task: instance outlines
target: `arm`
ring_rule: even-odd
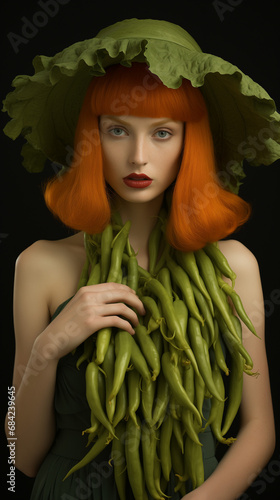
[[[14,296],[14,322],[16,347],[13,380],[16,398],[16,466],[24,473],[29,476],[34,476],[37,472],[32,463],[40,463],[51,444],[55,433],[55,424],[52,400],[54,392],[57,361],[46,363],[35,349],[35,342],[39,332],[43,332],[49,323],[49,314],[47,303],[48,284],[39,254],[34,245],[22,253],[17,260],[15,271]]]
[[[247,313],[252,320],[261,340],[257,339],[243,324],[243,341],[254,362],[254,371],[258,371],[260,375],[256,377],[251,377],[245,374],[241,407],[241,423],[236,442],[230,447],[214,472],[201,486],[183,498],[187,500],[235,500],[246,490],[268,461],[273,452],[275,445],[275,430],[267,361],[265,348],[264,325],[264,304],[257,261],[249,250],[237,241],[221,242],[220,247],[237,275],[235,290],[240,296]]]
[[[143,315],[143,305],[133,291],[127,287],[109,283],[81,288],[58,316],[50,324],[49,305],[54,291],[64,281],[57,271],[64,263],[57,264],[57,251],[50,252],[50,246],[39,242],[22,253],[16,264],[14,296],[14,320],[16,344],[13,383],[15,387],[16,435],[16,467],[28,476],[35,476],[41,463],[52,444],[56,432],[54,406],[54,397],[57,365],[60,358],[70,352],[92,334],[104,326],[115,326],[126,329],[133,334],[133,329],[130,323],[137,324],[137,317],[130,307],[134,307],[139,313]],[[71,273],[70,267],[65,275]]]

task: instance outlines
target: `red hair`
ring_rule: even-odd
[[[188,80],[184,80],[178,89],[169,89],[142,63],[133,63],[131,67],[112,65],[104,76],[93,78],[87,91],[79,117],[75,135],[73,161],[63,176],[52,179],[47,183],[44,194],[47,206],[64,224],[76,230],[81,230],[91,234],[101,232],[110,221],[111,213],[109,198],[103,174],[102,152],[99,133],[98,120],[99,115],[129,115],[148,117],[163,117],[185,122],[185,139],[183,157],[173,192],[171,208],[166,231],[167,238],[171,245],[183,251],[196,250],[211,241],[217,241],[227,236],[246,221],[250,214],[250,206],[238,196],[226,190],[220,185],[216,172],[216,164],[212,138],[206,105],[199,89],[194,88]]]

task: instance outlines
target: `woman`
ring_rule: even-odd
[[[108,282],[77,289],[86,256],[83,233],[98,234],[110,223],[111,212],[118,211],[123,222],[132,221],[128,240],[137,254],[138,264],[145,270],[149,269],[148,241],[165,199],[173,197],[165,233],[169,243],[181,251],[195,251],[214,241],[219,241],[219,247],[237,276],[235,287],[250,318],[263,301],[257,262],[249,250],[234,240],[221,241],[249,218],[250,207],[236,195],[242,174],[242,160],[259,154],[243,147],[247,137],[260,127],[269,127],[270,134],[259,162],[272,162],[279,153],[278,115],[268,95],[235,67],[217,58],[202,53],[192,38],[180,28],[165,21],[126,20],[101,31],[96,38],[66,50],[49,60],[42,58],[35,62],[38,77],[21,79],[14,95],[26,106],[26,95],[37,106],[31,117],[23,120],[22,133],[26,134],[25,164],[30,170],[45,157],[64,165],[63,173],[45,187],[45,198],[48,206],[65,224],[78,232],[60,241],[39,241],[24,251],[17,261],[15,281],[15,319],[16,349],[13,384],[16,390],[17,467],[29,476],[37,476],[32,498],[96,498],[117,495],[113,477],[106,465],[109,457],[106,449],[87,467],[61,482],[69,468],[83,458],[85,445],[80,432],[90,425],[90,415],[85,396],[84,369],[76,370],[75,366],[84,341],[103,327],[117,327],[132,334],[146,312],[140,297],[126,285]],[[234,500],[244,491],[268,460],[274,449],[274,425],[264,338],[264,316],[255,326],[259,339],[243,327],[243,344],[252,357],[259,378],[244,375],[240,429],[236,441],[217,466],[213,450],[206,479],[200,486],[184,495],[186,499]],[[6,108],[14,119],[5,131],[13,136],[12,128],[19,116],[14,115],[12,94],[6,99]],[[31,91],[41,88],[37,96]]]

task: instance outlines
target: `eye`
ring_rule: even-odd
[[[156,134],[157,138],[162,139],[166,139],[171,136],[171,133],[165,130],[160,130],[155,133],[155,136]]]
[[[123,129],[120,127],[114,127],[109,130],[109,132],[114,136],[121,136],[126,133],[125,132],[124,129]]]

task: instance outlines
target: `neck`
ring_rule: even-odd
[[[148,241],[151,233],[156,223],[158,214],[162,205],[163,199],[162,195],[146,203],[138,203],[136,204],[117,199],[115,202],[115,206],[121,215],[123,223],[130,219],[131,223],[131,227],[129,239],[132,247],[137,254],[137,258],[140,265],[145,268],[148,268]]]

